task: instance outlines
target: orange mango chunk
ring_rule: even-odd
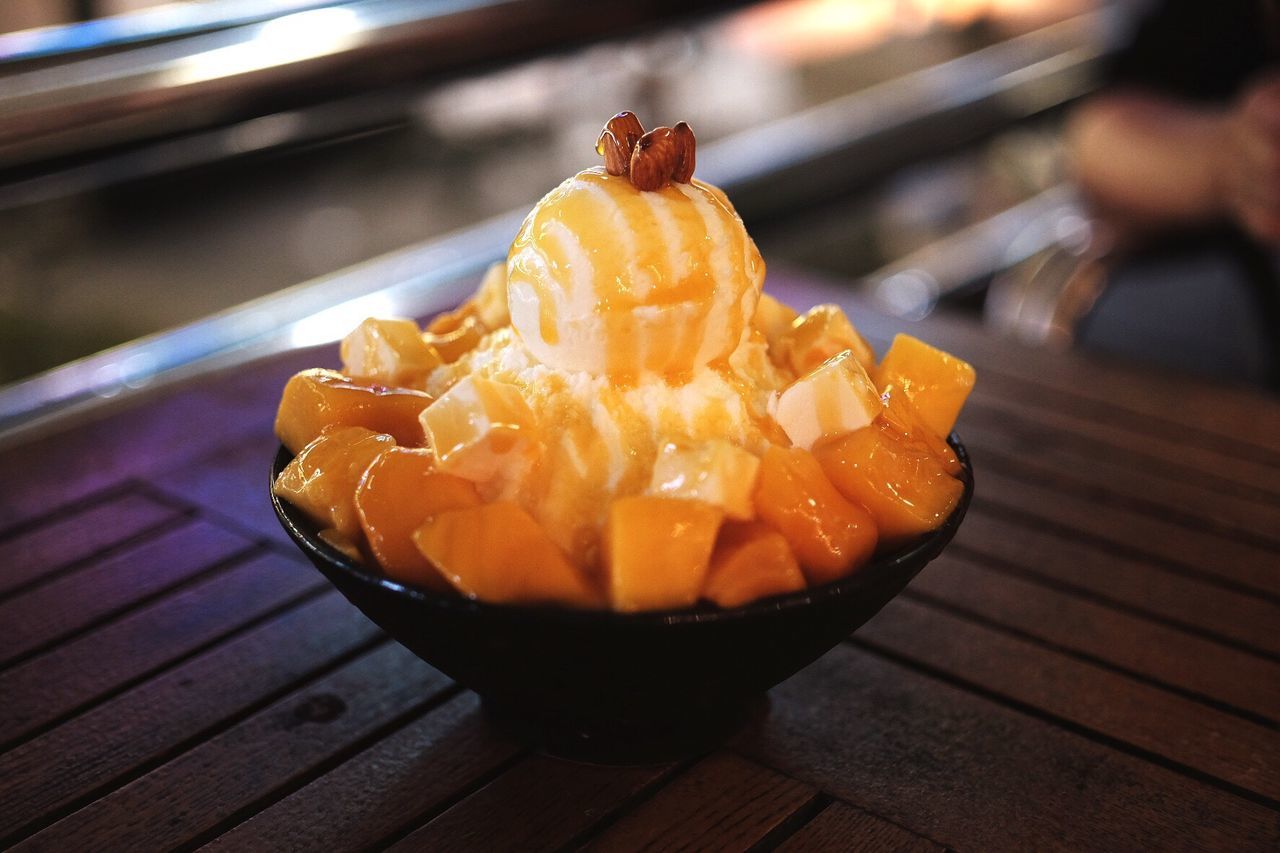
[[[532,516],[515,502],[499,501],[441,513],[431,518],[414,532],[413,541],[420,551],[460,593],[468,597],[499,604],[551,604],[577,608],[600,607],[602,597],[556,545]]]
[[[429,373],[442,363],[441,355],[424,340],[416,322],[408,319],[386,319],[368,318],[342,340],[340,350],[344,374],[366,381],[395,386],[422,387]]]
[[[705,585],[710,557],[723,516],[722,509],[698,501],[652,496],[630,496],[616,499],[610,507],[604,534],[604,554],[610,601],[613,609],[623,612],[688,607],[696,603]]]
[[[428,332],[423,335],[423,342],[438,353],[443,363],[450,364],[454,363],[478,344],[486,332],[485,328],[476,315],[476,307],[468,303],[456,311],[435,318],[428,327]]]
[[[957,456],[946,440],[925,423],[914,406],[897,385],[889,384],[884,387],[882,394],[884,406],[877,421],[891,431],[901,440],[913,446],[922,446],[935,456],[951,476],[959,476],[962,468]]]
[[[880,423],[821,444],[813,451],[823,470],[842,495],[859,504],[872,516],[878,529],[881,548],[895,547],[938,527],[954,510],[963,492],[963,484],[949,473],[941,460],[924,444],[907,442],[888,423]]]
[[[480,505],[480,499],[472,482],[437,471],[432,453],[428,450],[393,447],[376,458],[365,472],[354,492],[354,504],[370,551],[389,578],[446,592],[452,588],[413,543],[413,532],[438,513]]]
[[[945,438],[951,432],[962,407],[975,382],[975,371],[971,365],[941,350],[935,348],[909,335],[898,334],[873,375],[877,385],[882,389],[889,385],[898,386],[913,405],[926,425],[938,436]]]
[[[766,338],[768,350],[772,353],[777,353],[780,342],[789,331],[798,314],[795,310],[766,293],[762,293],[751,321],[752,327],[761,332]]]
[[[868,560],[874,552],[877,544],[877,530],[871,517],[863,508],[849,501],[835,489],[812,454],[802,449],[773,446],[767,450],[762,460],[755,496],[758,517],[783,535],[794,553],[808,582],[812,585],[824,584],[851,573]]]
[[[722,527],[711,558],[706,582],[702,596],[721,607],[736,607],[761,598],[802,590],[805,586],[805,578],[785,538],[763,522],[727,523]]]
[[[807,450],[823,438],[850,432],[870,424],[883,407],[879,392],[863,367],[850,351],[846,350],[827,360],[783,390],[777,400],[773,416],[793,444]]]
[[[754,517],[753,493],[760,460],[748,451],[723,440],[714,440],[694,447],[682,447],[673,443],[663,445],[655,462],[648,493],[652,495],[698,501],[720,507],[730,519],[747,520]]]
[[[875,352],[853,325],[841,308],[833,304],[822,304],[797,317],[779,340],[777,347],[781,363],[790,367],[798,377],[806,374],[837,354],[847,350],[866,370],[874,366]]]
[[[321,526],[333,529],[354,542],[361,534],[360,522],[354,503],[354,493],[361,478],[376,457],[395,445],[392,436],[371,431],[362,427],[343,427],[326,432],[304,447],[281,472],[274,485],[275,494],[301,509]]]
[[[388,388],[351,379],[335,371],[322,369],[309,369],[295,375],[286,383],[275,423],[275,433],[291,452],[297,453],[328,428],[356,426],[391,435],[399,445],[421,446],[424,439],[418,415],[432,402],[432,398],[423,392],[399,388]]]
[[[457,383],[421,414],[422,427],[442,471],[477,482],[487,482],[498,477],[515,478],[522,474],[536,449],[534,416],[517,387],[476,376],[468,376]]]
[[[510,321],[507,291],[507,270],[505,261],[499,261],[491,265],[486,272],[476,293],[467,302],[472,306],[476,317],[486,329],[492,331],[509,325]]]

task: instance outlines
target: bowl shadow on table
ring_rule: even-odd
[[[557,757],[607,764],[646,764],[674,760],[715,748],[749,719],[767,714],[767,691],[821,656],[877,613],[949,543],[965,516],[973,491],[972,467],[963,446],[954,434],[949,439],[963,465],[964,494],[943,526],[899,550],[879,556],[850,576],[830,584],[729,609],[701,606],[687,609],[626,614],[535,606],[494,605],[400,584],[356,562],[319,539],[317,528],[300,510],[272,495],[274,510],[289,537],[346,598],[398,642],[454,680],[481,695],[489,722],[526,744]],[[272,466],[272,482],[292,456],[281,447]]]

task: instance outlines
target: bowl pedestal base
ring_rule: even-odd
[[[576,762],[617,766],[662,764],[708,753],[722,745],[749,721],[767,715],[769,706],[768,694],[762,693],[740,702],[677,717],[636,719],[575,717],[567,714],[533,710],[487,698],[483,699],[483,709],[490,724],[507,736],[544,754]]]

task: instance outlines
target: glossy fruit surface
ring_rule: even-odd
[[[843,497],[830,482],[813,456],[803,449],[772,446],[763,455],[755,496],[758,517],[782,534],[793,550],[808,582],[815,585],[833,581],[855,570],[871,556],[877,545],[877,532],[873,521],[864,509]]]
[[[428,450],[393,447],[376,458],[362,477],[354,493],[354,504],[370,551],[388,576],[404,582],[418,584],[440,592],[451,587],[414,544],[412,534],[431,517],[442,512],[480,505],[480,499],[472,482],[437,471],[432,454]]]
[[[905,441],[887,424],[882,422],[824,443],[815,448],[815,456],[832,483],[846,498],[859,504],[872,516],[878,529],[881,548],[893,547],[938,527],[953,511],[964,489],[963,483],[948,473],[942,461],[926,445]]]
[[[915,407],[923,420],[937,437],[944,438],[951,432],[961,409],[975,382],[975,371],[969,364],[943,351],[933,347],[909,335],[898,334],[872,375],[881,390],[890,384],[899,387]]]
[[[399,445],[422,446],[423,432],[417,416],[431,403],[432,398],[423,392],[400,388],[390,388],[351,379],[336,371],[310,368],[295,375],[286,384],[275,422],[275,432],[285,446],[295,454],[329,427],[356,426],[391,435]]]
[[[805,578],[785,538],[766,523],[754,522],[726,522],[722,527],[711,558],[703,597],[721,607],[736,607],[762,598],[802,590],[805,586]]]
[[[299,507],[323,527],[333,528],[349,540],[357,541],[362,531],[354,502],[354,493],[361,478],[377,456],[395,445],[391,436],[359,427],[342,427],[328,432],[306,445],[281,473],[275,482],[274,492]]]
[[[602,597],[528,513],[514,502],[499,501],[441,513],[431,518],[414,532],[413,539],[418,549],[460,593],[466,596],[493,603],[550,604],[574,608],[603,607]]]
[[[614,609],[624,612],[689,607],[697,601],[704,586],[711,554],[724,510],[699,501],[649,496],[634,496],[617,499],[611,505],[606,525],[604,558],[611,602]]]

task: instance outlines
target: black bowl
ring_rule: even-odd
[[[298,509],[272,495],[274,509],[287,533],[318,568],[360,610],[410,651],[482,697],[490,717],[540,749],[562,756],[611,763],[630,763],[669,759],[701,750],[731,732],[758,696],[818,658],[878,612],[950,541],[966,513],[973,489],[972,469],[963,445],[953,433],[950,441],[963,465],[964,492],[956,509],[942,526],[899,551],[881,555],[849,577],[829,584],[728,609],[706,607],[627,614],[536,606],[495,605],[441,594],[396,582],[350,558],[319,539],[317,527]],[[282,446],[272,467],[272,482],[292,457]]]

